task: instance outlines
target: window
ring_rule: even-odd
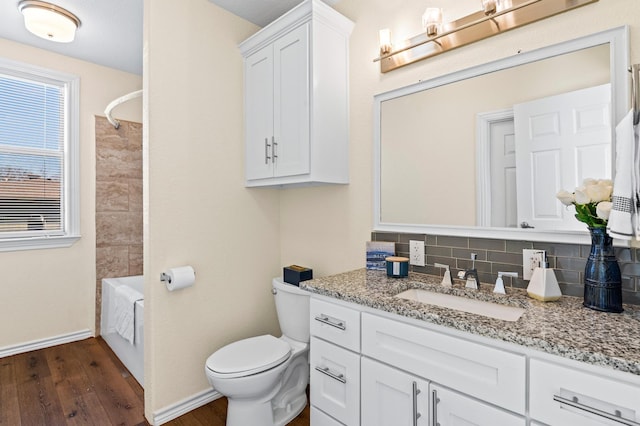
[[[78,77],[0,59],[0,251],[69,246],[79,238],[78,143]]]

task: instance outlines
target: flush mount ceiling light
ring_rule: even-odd
[[[18,4],[18,8],[24,16],[25,25],[26,29],[38,37],[57,42],[62,42],[66,43],[74,40],[75,34],[80,25],[80,20],[72,13],[56,5],[41,1],[35,0],[23,0]]]

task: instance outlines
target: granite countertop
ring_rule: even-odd
[[[455,280],[453,288],[447,288],[440,285],[441,277],[412,273],[407,278],[389,278],[384,271],[373,271],[360,269],[340,274],[301,282],[300,287],[310,292],[404,316],[511,343],[580,361],[640,375],[640,306],[624,305],[625,312],[618,314],[600,312],[582,307],[582,298],[564,296],[558,301],[545,303],[529,298],[524,289],[506,288],[507,295],[492,294],[493,285],[482,284],[480,290],[465,289],[463,281]],[[410,288],[416,288],[468,297],[508,305],[525,308],[526,311],[518,321],[510,322],[392,297],[397,294]]]

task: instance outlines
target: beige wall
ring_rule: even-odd
[[[27,342],[40,340],[85,330],[94,331],[95,265],[95,115],[104,115],[104,109],[109,102],[122,95],[141,87],[141,77],[90,63],[55,54],[0,38],[0,55],[5,58],[78,75],[80,79],[80,206],[81,239],[69,248],[7,252],[0,253],[0,264],[2,268],[0,323],[0,348],[18,346]],[[141,102],[137,106],[123,105],[118,111],[118,117],[136,121],[141,121]]]
[[[280,273],[278,238],[280,229],[278,191],[267,189],[246,189],[244,185],[242,59],[236,45],[257,30],[255,26],[222,10],[206,0],[145,0],[145,89],[148,99],[143,140],[145,195],[144,271],[145,277],[145,349],[145,411],[148,419],[153,419],[155,413],[209,388],[204,372],[204,362],[212,352],[231,341],[258,334],[279,332],[271,290],[271,278]],[[163,270],[186,264],[192,265],[196,272],[196,282],[193,287],[170,293],[158,279]]]
[[[378,52],[377,35],[379,28],[390,27],[395,35],[413,36],[419,32],[424,1],[341,0],[335,8],[356,22],[350,45],[350,185],[326,186],[280,190],[260,189],[248,190],[243,187],[242,96],[242,65],[236,44],[257,29],[203,0],[181,2],[145,0],[148,100],[146,182],[145,266],[147,305],[145,322],[152,325],[146,343],[148,349],[145,368],[147,417],[208,387],[202,368],[206,356],[223,344],[240,337],[275,331],[277,326],[269,290],[269,278],[279,273],[282,265],[296,263],[312,267],[316,277],[364,266],[364,246],[372,229],[372,146],[373,132],[372,99],[375,94],[499,58],[625,24],[631,24],[631,38],[637,37],[640,20],[640,3],[635,0],[606,0],[454,51],[383,75],[372,61]],[[188,263],[194,265],[198,277],[195,287],[169,294],[157,279],[164,268]],[[640,61],[640,52],[634,44],[632,60]],[[248,258],[240,256],[248,250]]]
[[[375,94],[515,54],[520,50],[526,51],[626,24],[630,24],[631,62],[640,62],[640,3],[636,0],[601,0],[594,4],[523,27],[382,75],[372,60],[378,53],[378,29],[390,28],[395,41],[418,34],[421,30],[420,17],[425,8],[423,0],[407,0],[400,2],[390,2],[386,0],[342,0],[334,7],[356,23],[351,39],[350,53],[350,185],[346,187],[329,187],[307,188],[283,191],[281,197],[281,263],[286,264],[295,262],[313,267],[316,277],[364,266],[364,243],[370,236],[373,220],[373,167],[373,132],[372,101]],[[476,0],[465,0],[455,7],[462,7],[464,3],[476,7]]]

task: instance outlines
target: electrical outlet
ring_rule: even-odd
[[[544,250],[530,249],[523,249],[523,280],[530,280],[532,275],[535,268],[542,265],[543,263],[545,252]]]
[[[410,249],[410,264],[418,266],[425,266],[425,245],[424,241],[411,240],[409,241]]]

